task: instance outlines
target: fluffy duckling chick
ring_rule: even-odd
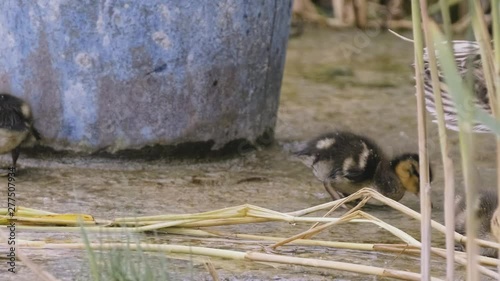
[[[40,140],[40,135],[33,126],[33,119],[31,109],[29,105],[21,99],[6,93],[0,93],[0,154],[11,152],[13,165],[15,167],[19,156],[21,147],[32,146],[36,140]]]
[[[407,191],[419,196],[419,159],[417,154],[402,154],[389,161],[375,142],[366,137],[343,131],[336,131],[318,137],[310,141],[303,150],[296,153],[303,163],[312,169],[315,176],[324,184],[325,188],[334,201],[355,192],[364,187],[370,187],[387,197],[399,201]],[[369,204],[380,204],[371,200]]]
[[[494,229],[492,217],[497,208],[498,204],[497,193],[492,190],[479,190],[479,202],[478,209],[476,213],[476,217],[479,222],[479,227],[478,238],[485,240],[495,241],[495,239],[492,230]],[[456,197],[455,204],[455,231],[465,236],[466,228],[466,201],[465,196],[460,195]],[[492,257],[497,257],[497,249],[486,247],[481,247],[480,252],[481,255]],[[457,249],[464,250],[463,245],[457,245]]]

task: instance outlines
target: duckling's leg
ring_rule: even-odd
[[[343,198],[328,182],[324,182],[324,186],[326,190],[331,196],[333,200],[338,200]]]
[[[331,196],[334,201],[337,200],[341,199],[345,196],[343,196],[338,192],[326,181],[324,182],[323,183],[326,190]],[[342,204],[341,207],[345,209],[349,209],[349,207],[344,204]]]
[[[11,151],[13,166],[15,168],[16,168],[17,160],[20,154],[20,149],[21,148],[17,147]]]
[[[464,245],[457,242],[455,244],[454,250],[455,248],[455,252],[456,251],[466,252],[464,251],[466,250]]]

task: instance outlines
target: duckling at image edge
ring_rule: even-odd
[[[491,228],[491,232],[497,243],[500,243],[500,208],[497,207],[497,208],[493,213],[490,226]]]
[[[456,64],[461,77],[464,78],[468,75],[469,69],[473,80],[473,101],[475,108],[483,110],[492,115],[492,110],[489,103],[489,98],[484,74],[482,66],[479,43],[472,41],[453,41],[453,50]],[[491,238],[490,235],[494,237],[497,242],[500,242],[500,209],[497,208],[497,199],[496,194],[491,195],[491,191],[480,191],[480,208],[478,212],[478,217],[481,221],[481,227],[479,235],[485,239]],[[446,127],[451,130],[459,131],[456,105],[453,103],[449,88],[446,84],[443,73],[439,70],[440,86],[440,91],[442,99]],[[427,111],[436,118],[436,107],[434,99],[428,51],[426,47],[424,50],[424,87],[426,107]],[[463,228],[465,233],[465,214],[463,218],[458,216],[458,211],[464,214],[465,207],[464,202],[460,203],[462,199],[457,199],[457,204],[461,204],[456,211],[456,229]],[[472,130],[477,133],[489,133],[492,131],[486,126],[478,122],[474,122]],[[487,250],[481,249],[482,254],[490,256],[492,249],[488,252]],[[484,226],[488,223],[488,227]]]
[[[493,215],[498,205],[497,193],[492,190],[479,190],[479,202],[476,214],[476,218],[479,222],[478,238],[484,240],[495,241],[495,237],[493,235],[494,227]],[[465,196],[460,195],[456,196],[455,205],[455,231],[463,235],[466,233],[466,203]],[[497,249],[485,247],[481,247],[480,254],[484,256],[497,257]],[[463,251],[465,246],[457,244],[456,248]]]
[[[21,99],[6,93],[0,93],[0,154],[11,152],[13,167],[16,167],[21,147],[29,147],[34,145],[35,141],[40,140],[40,135],[37,130],[33,127],[33,118],[30,106]]]
[[[307,166],[312,169],[314,174],[324,185],[334,201],[353,193],[364,187],[370,187],[388,198],[399,201],[407,191],[419,196],[419,158],[417,154],[406,153],[398,156],[389,161],[375,142],[366,137],[343,131],[337,131],[319,136],[308,143],[305,148],[295,154]],[[379,201],[370,200],[368,204],[379,205]],[[430,169],[430,177],[432,181],[432,173]]]

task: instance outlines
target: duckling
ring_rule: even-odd
[[[0,93],[0,154],[11,152],[13,167],[16,167],[17,161],[20,154],[20,148],[25,147],[32,146],[36,140],[40,140],[40,135],[33,125],[33,118],[30,106],[25,102],[19,98],[6,93]]]
[[[334,131],[320,136],[308,142],[305,148],[295,154],[307,167],[312,168],[314,175],[323,183],[326,190],[331,196],[334,201],[353,193],[364,187],[371,187],[383,195],[394,200],[399,201],[407,191],[419,196],[419,158],[417,154],[407,153],[398,156],[389,161],[379,146],[372,140],[367,137],[344,131]],[[377,205],[381,203],[369,201],[368,203]]]
[[[500,208],[497,207],[492,216],[490,227],[491,227],[491,232],[497,243],[500,243]]]
[[[453,49],[455,57],[455,62],[462,78],[465,78],[469,72],[472,74],[473,82],[473,103],[477,108],[485,110],[487,113],[492,114],[484,75],[482,66],[479,43],[472,41],[462,41],[453,41]],[[490,191],[480,190],[479,199],[479,209],[476,215],[480,222],[479,238],[492,241],[494,237],[500,243],[500,209],[497,208],[498,205],[496,192]],[[443,73],[439,71],[440,88],[445,118],[445,125],[449,130],[459,131],[457,112],[445,82]],[[434,99],[428,52],[427,47],[424,50],[424,87],[426,106],[427,111],[436,119],[436,107]],[[456,216],[455,227],[456,231],[462,234],[465,234],[465,199],[462,195],[456,198],[455,215]],[[480,133],[490,133],[490,129],[481,123],[475,122],[473,125],[473,132]],[[481,255],[496,257],[497,251],[493,249],[481,248]]]
[[[484,73],[483,74],[479,43],[472,41],[453,41],[453,49],[455,57],[455,62],[462,78],[465,78],[469,72],[472,74],[473,82],[473,102],[476,107],[492,115],[492,110],[490,106]],[[497,242],[500,242],[500,208],[497,208],[497,196],[489,191],[480,191],[480,209],[477,214],[481,222],[481,226],[479,237],[487,238],[495,237]],[[449,130],[459,131],[458,124],[457,111],[451,97],[444,79],[443,73],[439,71],[440,88],[445,118],[445,125]],[[434,99],[428,52],[427,47],[424,50],[424,87],[426,107],[427,111],[436,119],[436,107]],[[456,214],[457,220],[456,225],[456,229],[465,232],[465,216],[464,212],[465,206],[465,199],[458,199],[459,206],[456,206]],[[474,122],[472,130],[477,133],[490,133],[491,129],[478,122]],[[490,256],[496,256],[496,251],[482,249],[480,253]],[[461,213],[461,217],[459,217],[459,210]]]
[[[470,70],[473,78],[473,101],[475,106],[482,109],[491,114],[492,112],[489,101],[485,79],[482,67],[479,43],[472,41],[453,41],[453,46],[455,57],[455,61],[462,79],[466,77]],[[446,127],[451,130],[458,131],[458,120],[456,107],[448,90],[449,88],[445,82],[443,73],[439,71],[441,98],[442,96],[443,107]],[[432,122],[437,122],[436,105],[434,99],[428,52],[427,47],[424,50],[424,88],[426,107],[427,111],[436,119]],[[491,130],[484,125],[477,122],[473,124],[473,131],[480,133],[487,133]]]
[[[493,214],[497,208],[498,204],[497,193],[492,190],[479,190],[479,203],[476,217],[479,222],[479,227],[478,238],[485,240],[495,241],[493,233],[494,228],[493,225]],[[465,236],[466,228],[466,203],[465,196],[457,195],[455,202],[455,231]],[[497,249],[485,247],[481,247],[480,252],[481,255],[492,257],[497,257]],[[455,247],[459,250],[464,250],[464,245],[458,245]]]

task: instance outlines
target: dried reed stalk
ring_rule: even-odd
[[[358,192],[340,200],[285,214],[251,205],[244,205],[196,214],[152,216],[135,218],[135,223],[148,222],[160,228],[150,230],[161,231],[177,234],[208,237],[212,239],[219,237],[226,238],[221,240],[228,242],[227,238],[257,239],[267,241],[279,242],[285,240],[298,245],[310,245],[345,248],[350,249],[380,251],[409,254],[420,254],[421,243],[406,233],[362,211],[347,212],[342,218],[320,217],[299,217],[295,215],[304,215],[322,210],[327,210],[331,208],[360,198],[377,200],[415,219],[422,219],[420,214],[397,202],[385,197],[371,189],[363,189]],[[263,222],[263,221],[313,222],[324,222],[334,224],[352,222],[370,222],[387,230],[407,243],[403,245],[399,244],[388,245],[382,244],[370,244],[348,243],[302,239],[295,240],[288,238],[271,237],[243,234],[228,234],[215,231],[207,231],[196,229],[185,229],[189,226],[196,227],[192,224],[217,225]],[[85,230],[83,239],[89,243],[85,233],[91,230],[101,232],[105,230],[113,230],[122,234],[130,232],[137,232],[138,227],[111,227],[119,224],[107,224],[105,226],[59,227],[55,229],[49,226],[17,226],[21,229],[39,230],[50,229],[54,231],[62,231]],[[42,247],[44,242],[18,240],[19,245],[26,247]],[[175,227],[169,227],[165,228],[159,218],[168,219],[172,222],[178,222]],[[481,257],[481,262],[490,265],[499,265],[498,260]],[[443,249],[431,248],[431,252],[441,257],[446,256]],[[499,277],[495,273],[479,267],[480,272],[488,276]],[[445,227],[436,222],[432,221],[432,226],[441,232],[445,232]],[[467,264],[462,253],[456,253],[458,264]],[[497,243],[482,241],[483,245],[498,247]],[[455,233],[457,241],[466,241],[462,235]],[[130,218],[116,219],[122,223],[132,220]],[[91,266],[92,270],[98,273],[97,265]],[[324,230],[328,225],[321,226]],[[318,232],[317,228],[311,230]],[[36,214],[36,209],[31,213]],[[299,236],[304,236],[302,232]]]
[[[439,5],[443,22],[443,26],[444,32],[446,36],[447,41],[451,41],[452,35],[452,28],[450,14],[449,8],[450,9],[449,5],[446,0],[439,0]],[[428,10],[424,11],[427,12]]]
[[[421,262],[421,272],[423,280],[430,280],[431,240],[431,214],[430,193],[429,176],[428,172],[427,145],[426,141],[427,139],[425,115],[425,104],[423,82],[423,74],[424,70],[423,63],[423,44],[421,20],[419,1],[412,0],[412,11],[413,31],[415,55],[415,72],[417,96],[417,110],[418,132],[419,158],[420,184],[420,209],[422,214],[421,227],[421,241],[422,245]]]
[[[472,125],[475,115],[475,109],[473,105],[470,90],[466,88],[456,66],[454,55],[450,50],[446,44],[436,44],[436,48],[438,49],[440,64],[444,74],[446,82],[449,87],[458,111],[460,149],[462,157],[462,167],[465,181],[466,203],[467,208],[466,211],[466,230],[468,239],[467,248],[467,280],[479,280],[477,259],[478,253],[478,247],[476,241],[478,225],[478,221],[474,218],[477,208],[478,193],[474,191],[476,184],[474,169],[474,160],[472,156],[473,142]],[[435,42],[444,42],[445,40],[440,31],[437,25],[431,22],[430,27]]]
[[[188,235],[215,237],[254,238],[259,237],[263,240],[279,242],[286,238],[263,238],[263,236],[256,236],[241,234],[226,234],[213,231],[205,231],[193,229],[184,229],[188,227],[223,225],[272,221],[284,221],[297,223],[302,222],[322,222],[334,224],[352,222],[368,222],[373,223],[389,231],[394,235],[409,244],[401,245],[365,244],[322,241],[302,239],[293,240],[288,238],[291,243],[307,245],[315,245],[363,250],[372,250],[400,252],[411,254],[420,254],[420,243],[404,232],[362,211],[348,212],[342,218],[320,217],[297,217],[322,210],[326,210],[360,198],[377,200],[415,219],[422,219],[420,214],[397,202],[385,197],[371,189],[363,189],[358,192],[340,200],[289,213],[282,213],[250,205],[244,205],[196,214],[166,215],[115,219],[120,223],[108,224],[101,226],[63,227],[37,226],[26,226],[22,225],[16,226],[20,229],[41,231],[39,230],[60,231],[79,231],[83,228],[85,232],[92,231],[105,233],[107,230],[120,233],[132,233],[147,229],[151,230]],[[36,247],[41,244],[37,241],[17,241],[24,246]],[[431,221],[432,227],[445,234],[445,227],[435,221]],[[499,265],[498,260],[481,258],[481,262],[491,265]],[[499,247],[498,243],[478,240],[481,245]],[[431,248],[431,252],[444,256],[442,249]],[[462,235],[455,233],[456,240],[462,242],[467,241]],[[123,223],[128,223],[133,227],[115,227]],[[479,268],[480,271],[491,276],[491,272]],[[463,258],[456,261],[460,264],[464,263]],[[141,227],[134,227],[132,220]],[[36,215],[37,211],[33,209],[30,213]],[[455,253],[459,257],[464,253]],[[155,227],[140,228],[151,225]],[[161,218],[170,221],[160,221]],[[179,227],[185,228],[180,231]],[[302,232],[299,236],[304,236]]]
[[[494,55],[494,65],[495,73],[494,77],[495,81],[497,102],[496,107],[496,113],[500,112],[500,0],[492,0],[491,4],[492,10],[493,33]],[[497,135],[497,190],[498,202],[500,202],[500,137]],[[497,240],[500,239],[499,234],[495,233],[498,229],[498,222],[500,219],[500,207],[498,207],[493,216],[491,225],[493,233]],[[497,122],[500,122],[500,114],[497,114],[496,118]],[[500,264],[497,269],[500,274]],[[500,247],[498,249],[499,254],[500,256]],[[500,278],[496,279],[500,281]]]
[[[357,273],[366,274],[399,279],[404,280],[421,280],[421,275],[417,273],[356,264],[307,258],[292,257],[273,254],[269,254],[257,252],[246,252],[199,247],[179,245],[163,245],[140,243],[141,244],[127,243],[65,243],[61,244],[39,242],[39,248],[52,249],[84,249],[88,248],[101,251],[114,249],[131,250],[140,250],[145,251],[197,255],[227,259],[258,262],[308,266],[320,268],[339,270]],[[442,280],[437,277],[430,280]]]
[[[491,107],[493,115],[498,122],[500,119],[500,99],[499,101],[500,86],[498,74],[499,73],[497,59],[499,55],[498,53],[499,49],[495,48],[496,55],[493,55],[490,42],[490,37],[488,33],[485,21],[484,13],[482,9],[480,1],[474,1],[470,0],[469,5],[472,12],[472,25],[475,35],[480,46],[481,58],[483,69],[483,71]],[[498,134],[496,140],[497,152],[496,150],[497,158],[497,175],[500,175],[500,136]],[[498,8],[499,10],[498,1],[496,7],[492,4],[492,11],[493,17],[496,17],[498,22]],[[500,191],[500,177],[497,177],[497,190]],[[498,26],[492,25],[497,31],[498,34]],[[500,199],[500,192],[498,194]]]
[[[332,6],[334,14],[334,18],[338,19],[339,21],[343,23],[344,21],[344,7],[345,5],[344,0],[332,0]]]
[[[204,263],[204,265],[212,278],[213,281],[218,281],[220,280],[214,265],[213,264],[209,259],[208,261]]]
[[[453,162],[450,156],[450,152],[447,139],[440,85],[436,55],[433,41],[429,29],[429,23],[430,19],[427,10],[427,5],[426,1],[421,1],[420,5],[422,17],[422,23],[427,50],[429,66],[431,71],[432,86],[436,109],[439,137],[444,173],[444,206],[446,233],[446,247],[447,251],[446,260],[446,278],[450,281],[454,281],[455,253],[454,249],[455,245],[454,236],[455,231],[454,226],[455,221],[454,206],[455,193],[454,186],[454,171]],[[451,36],[451,30],[448,6],[444,0],[440,0],[440,4],[445,28],[447,32],[448,43]]]

